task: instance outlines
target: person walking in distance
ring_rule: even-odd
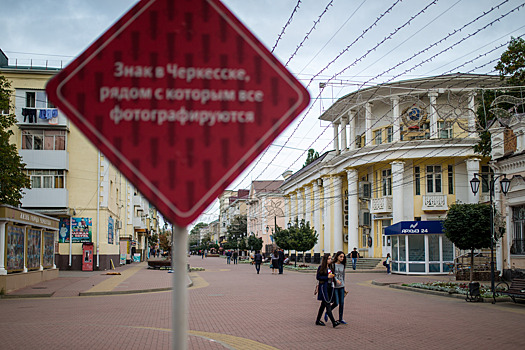
[[[346,257],[343,251],[338,251],[334,257],[334,261],[331,267],[334,274],[334,301],[330,308],[333,310],[339,305],[339,322],[342,324],[348,324],[343,318],[344,308],[344,300],[346,292],[345,283],[345,279]],[[325,312],[325,321],[327,321],[329,316]]]
[[[350,254],[351,259],[352,263],[352,269],[355,270],[356,270],[356,265],[359,258],[359,253],[357,252],[357,248],[354,247],[352,252]]]
[[[232,254],[230,250],[229,249],[226,253],[227,260],[227,264],[230,264],[231,260],[231,258]]]
[[[326,310],[327,315],[330,319],[334,328],[338,326],[340,323],[334,319],[331,308],[331,304],[333,300],[334,296],[333,279],[335,276],[332,272],[330,266],[332,262],[332,258],[329,254],[323,255],[323,257],[320,265],[317,270],[316,278],[318,281],[318,289],[317,298],[321,303],[318,312],[315,324],[321,326],[325,326],[325,323],[321,319],[324,311]]]
[[[391,258],[390,253],[387,253],[387,256],[385,261],[385,265],[387,269],[387,274],[391,274],[390,268]]]
[[[254,256],[254,262],[257,273],[258,275],[260,272],[260,267],[263,259],[262,256],[258,250]]]
[[[238,256],[238,252],[235,250],[233,253],[233,263],[236,264],[237,264]]]
[[[285,259],[283,249],[279,249],[278,252],[278,264],[279,274],[283,274],[284,261]]]
[[[279,264],[278,259],[279,261],[279,255],[277,250],[274,250],[274,251],[271,257],[271,262],[272,274],[275,274],[276,269],[278,271]]]

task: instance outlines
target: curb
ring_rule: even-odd
[[[0,299],[14,299],[33,298],[46,298],[51,297],[54,295],[54,291],[53,293],[41,294],[26,294],[12,295],[8,294],[4,295],[0,295]]]

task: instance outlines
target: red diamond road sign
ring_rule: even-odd
[[[63,111],[100,151],[171,221],[181,226],[189,224],[282,132],[309,103],[309,93],[236,18],[219,0],[188,1],[184,0],[143,0],[138,3],[83,53],[48,83],[46,90],[52,102]]]

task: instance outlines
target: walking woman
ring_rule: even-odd
[[[271,257],[271,262],[272,274],[274,274],[276,269],[278,272],[279,264],[279,255],[277,250],[274,250],[273,254]]]
[[[334,319],[331,309],[331,304],[333,300],[334,296],[333,279],[335,276],[330,268],[330,264],[332,263],[332,257],[328,254],[323,256],[321,264],[318,268],[316,277],[319,283],[317,299],[321,302],[318,312],[315,324],[321,326],[325,326],[325,323],[321,319],[322,315],[325,310],[332,323],[333,327],[337,327],[340,323]]]
[[[391,258],[390,253],[387,253],[387,256],[385,261],[385,265],[387,269],[387,274],[391,274],[390,268]]]
[[[344,305],[344,299],[346,291],[345,288],[345,279],[346,257],[343,251],[338,251],[334,257],[334,262],[332,266],[334,275],[335,273],[334,282],[334,301],[330,308],[333,310],[339,305],[339,323],[344,324],[348,323],[343,319]],[[328,316],[325,312],[325,321],[327,321]]]

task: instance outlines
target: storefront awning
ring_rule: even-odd
[[[442,221],[402,221],[390,226],[385,228],[385,235],[390,235],[413,234],[443,234],[443,230]]]

